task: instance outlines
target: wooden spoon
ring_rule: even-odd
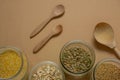
[[[114,50],[116,53],[117,55],[119,59],[120,57],[120,51],[116,48],[116,44],[114,36],[114,32],[112,28],[109,24],[102,22],[98,24],[97,24],[94,31],[94,36],[97,41],[102,44],[112,49],[114,49]]]
[[[40,31],[42,31],[43,28],[53,19],[59,17],[63,15],[65,11],[65,9],[63,5],[57,5],[53,10],[50,16],[42,23],[34,30],[33,31],[30,35],[30,38],[32,38],[37,35]]]
[[[42,41],[37,44],[33,50],[33,53],[37,53],[49,40],[53,37],[60,34],[63,30],[62,26],[60,25],[59,25],[55,27],[48,36],[45,37]]]

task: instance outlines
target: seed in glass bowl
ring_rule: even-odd
[[[79,73],[83,72],[87,70],[88,70],[91,65],[91,61],[92,63],[91,58],[90,52],[84,49],[79,46],[73,46],[69,48],[65,47],[65,48],[62,53],[62,57],[61,60],[63,63],[64,67],[70,71],[70,72]]]
[[[33,73],[32,78],[31,80],[64,80],[61,72],[57,67],[52,64],[43,64],[45,65],[41,65],[36,71],[36,72]]]
[[[1,53],[0,54],[0,78],[9,78],[13,76],[20,70],[22,62],[21,58],[16,51],[12,50],[7,50]]]
[[[120,65],[119,67],[113,64],[108,63],[104,63],[100,65],[99,65],[96,70],[96,75],[95,73],[96,77],[95,75],[95,80],[120,80]]]

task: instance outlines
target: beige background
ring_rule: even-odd
[[[117,47],[120,48],[120,0],[0,0],[0,46],[6,46],[8,45],[17,47],[23,50],[27,55],[29,60],[30,66],[30,71],[33,66],[42,61],[48,60],[53,61],[59,64],[59,54],[61,49],[66,42],[73,40],[83,40],[89,43],[91,47],[93,47],[95,51],[96,57],[96,62],[102,59],[102,58],[115,57],[114,52],[110,49],[99,44],[94,41],[93,35],[93,31],[95,27],[96,24],[100,22],[106,22],[110,24],[113,28],[115,32],[115,38],[117,43]],[[42,32],[32,39],[29,38],[30,33],[35,29],[37,25],[38,25],[47,18],[50,14],[53,8],[59,4],[63,4],[65,7],[65,15],[60,18],[54,20],[50,22]],[[60,24],[63,25],[63,29],[64,29],[61,35],[50,40],[38,53],[39,54],[33,54],[32,51],[35,45],[40,41],[47,35],[48,35],[52,28],[56,26],[56,25]]]

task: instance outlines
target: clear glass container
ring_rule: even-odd
[[[39,63],[35,66],[34,66],[30,73],[29,78],[29,80],[65,80],[65,77],[63,72],[57,64],[51,61],[44,61]],[[58,75],[58,77],[61,76],[60,78],[62,79],[56,79]],[[55,78],[52,78],[53,77]]]
[[[91,80],[120,80],[120,60],[119,60],[112,58],[107,58],[105,59],[104,59],[98,62],[95,67],[93,71],[93,79]]]
[[[90,47],[86,42],[78,40],[73,40],[75,41],[71,41],[65,44],[61,50],[60,55],[60,60],[61,66],[63,70],[66,74],[67,78],[68,77],[67,79],[71,79],[70,78],[74,79],[78,80],[76,79],[80,80],[78,79],[85,80],[91,80],[92,68],[95,62],[95,53],[93,49],[93,48]],[[86,67],[87,66],[89,67]]]
[[[23,53],[25,52],[23,52],[19,49],[15,47],[9,46],[5,47],[1,47],[0,50],[0,55],[4,54],[4,52],[9,50],[12,51],[16,52],[19,57],[20,57],[21,61],[20,67],[16,74],[13,74],[15,75],[8,77],[10,78],[0,78],[0,80],[27,80],[28,76],[27,78],[28,72],[28,63],[26,55]],[[6,66],[10,65],[12,64],[8,64]],[[0,63],[1,65],[3,64],[1,63]],[[3,74],[6,75],[8,74]],[[6,54],[6,56],[7,56],[7,55]],[[16,59],[15,58],[15,60],[16,60]],[[11,71],[12,73],[12,70]]]

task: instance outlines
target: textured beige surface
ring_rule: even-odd
[[[117,43],[117,47],[120,48],[120,36],[119,38],[120,30],[120,0],[0,0],[0,46],[4,46],[8,45],[17,47],[23,50],[27,55],[29,59],[30,65],[30,69],[39,62],[47,60],[53,61],[59,64],[59,54],[62,47],[66,42],[73,40],[83,40],[87,42],[94,48],[96,55],[96,62],[102,59],[102,58],[115,57],[114,52],[110,49],[101,45],[100,45],[94,41],[93,35],[93,31],[95,27],[96,24],[100,22],[106,22],[110,24],[113,28],[115,33],[115,38]],[[47,18],[50,14],[54,6],[55,6],[59,4],[63,4],[65,7],[66,11],[63,17],[51,21],[41,33],[32,39],[29,38],[30,33],[35,29],[37,25],[38,25]],[[63,33],[59,36],[52,39],[37,53],[39,54],[33,54],[32,51],[35,45],[47,35],[48,35],[52,28],[59,24],[63,25]]]

